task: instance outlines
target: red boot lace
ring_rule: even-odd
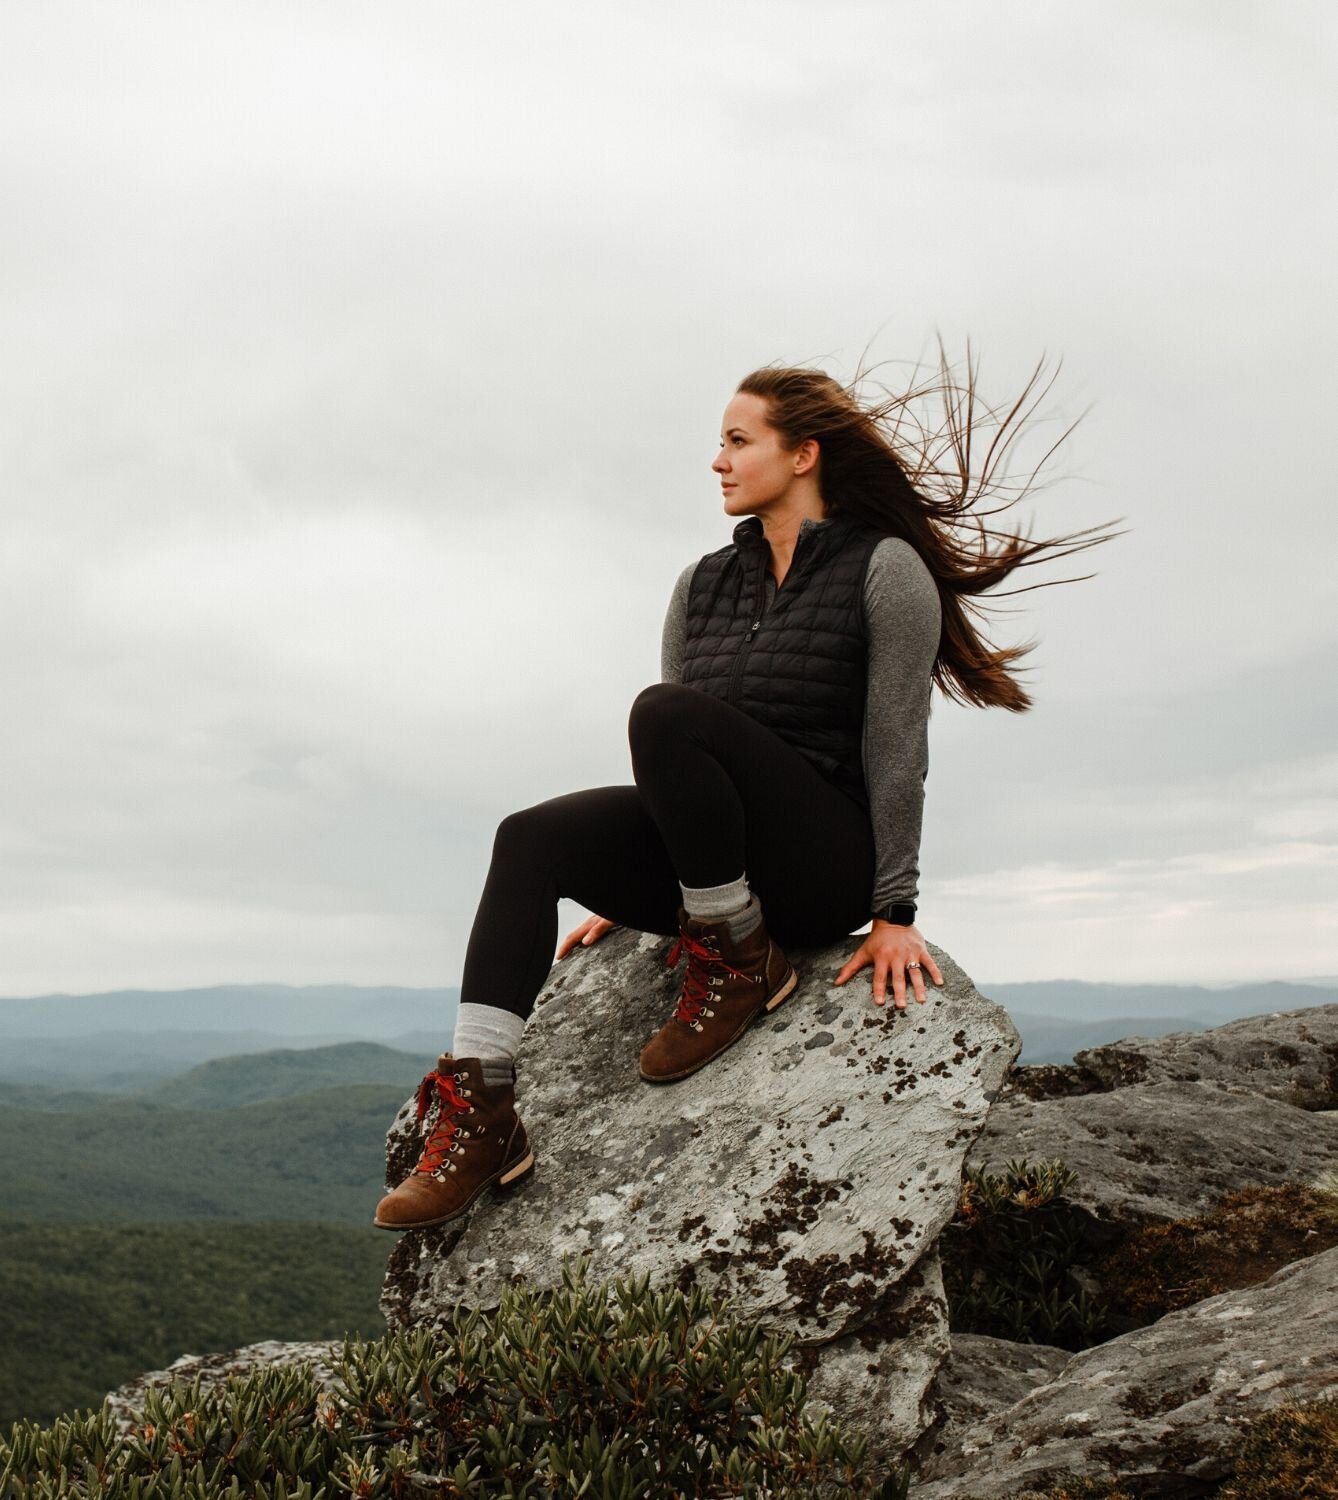
[[[456,1135],[459,1129],[458,1116],[468,1113],[472,1107],[458,1089],[455,1074],[433,1071],[422,1080],[417,1095],[417,1118],[421,1123],[435,1102],[437,1109],[436,1118],[432,1123],[416,1172],[428,1174],[436,1172],[454,1148]]]
[[[666,966],[671,969],[676,966],[684,950],[688,953],[688,968],[675,1013],[675,1018],[694,1025],[707,1008],[706,1003],[713,993],[710,977],[711,968],[719,968],[746,980],[747,975],[724,962],[714,950],[685,931],[681,932],[667,958]]]

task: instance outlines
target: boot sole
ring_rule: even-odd
[[[797,974],[792,967],[773,995],[716,1051],[687,1069],[671,1074],[651,1075],[641,1071],[642,1080],[652,1083],[671,1083],[690,1076],[713,1061],[736,1042],[761,1015],[774,1011],[797,987]]]
[[[533,1152],[529,1151],[521,1160],[506,1168],[495,1178],[484,1181],[466,1203],[453,1213],[431,1219],[402,1223],[388,1223],[374,1217],[372,1226],[392,1231],[412,1230],[449,1224],[467,1215],[485,1191],[491,1187],[507,1193],[518,1186],[534,1171],[535,1159]]]

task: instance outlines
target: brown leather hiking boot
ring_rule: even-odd
[[[764,923],[742,940],[730,940],[728,919],[695,919],[679,908],[680,936],[669,956],[667,965],[672,968],[685,950],[688,956],[688,969],[675,1013],[640,1053],[640,1075],[650,1082],[665,1083],[687,1077],[732,1045],[758,1015],[775,1009],[793,990],[798,980],[783,951],[769,938]]]
[[[436,1069],[424,1078],[417,1093],[417,1114],[425,1140],[421,1158],[408,1178],[378,1203],[373,1223],[393,1231],[444,1224],[464,1215],[488,1186],[512,1187],[529,1175],[535,1165],[525,1129],[514,1108],[514,1066],[510,1083],[485,1086],[479,1058],[455,1059],[450,1053],[440,1056]]]

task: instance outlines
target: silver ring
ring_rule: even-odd
[[[917,962],[913,961],[906,966],[910,969],[917,969],[922,966]]]

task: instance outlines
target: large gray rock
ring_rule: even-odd
[[[992,1109],[970,1158],[998,1170],[1013,1156],[1036,1160],[1058,1157],[1080,1174],[1067,1196],[1100,1220],[1122,1222],[1203,1215],[1223,1195],[1241,1187],[1311,1181],[1338,1161],[1338,1121],[1326,1114],[1307,1112],[1252,1091],[1203,1082],[1159,1082],[1129,1085],[1109,1092],[1038,1100],[1015,1094],[1000,1099]]]
[[[1206,1082],[1247,1089],[1301,1109],[1324,1111],[1338,1110],[1338,1005],[1326,1005],[1237,1019],[1207,1031],[1169,1034],[1155,1039],[1136,1036],[1077,1052],[1071,1065],[1026,1065],[1015,1070],[1006,1092],[1023,1093],[1035,1099],[1113,1090],[1141,1083],[1172,1082]]]
[[[638,1074],[639,1049],[672,1011],[679,980],[664,969],[665,940],[617,931],[557,966],[526,1030],[517,1103],[534,1140],[538,1164],[533,1178],[515,1195],[483,1199],[465,1228],[404,1235],[389,1267],[382,1307],[395,1323],[429,1323],[457,1304],[490,1309],[510,1282],[557,1285],[565,1256],[588,1256],[593,1277],[647,1272],[655,1285],[698,1283],[712,1295],[729,1297],[734,1315],[760,1322],[855,1368],[849,1336],[875,1326],[902,1328],[919,1349],[863,1358],[887,1387],[902,1380],[894,1429],[912,1437],[926,1387],[948,1347],[937,1262],[926,1259],[957,1205],[961,1164],[1021,1044],[1010,1021],[944,953],[934,950],[947,984],[903,1013],[872,1006],[867,976],[839,990],[831,983],[853,944],[793,954],[801,983],[780,1009],[702,1071],[670,1087],[647,1085]],[[406,1103],[388,1139],[389,1178],[397,1182],[417,1155],[413,1109]],[[814,1395],[822,1400],[851,1388],[843,1374],[820,1375],[814,1362]]]
[[[1105,1089],[1166,1081],[1208,1082],[1244,1088],[1307,1111],[1338,1109],[1338,1004],[1238,1019],[1204,1032],[1171,1034],[1155,1039],[1136,1037],[1075,1053],[1074,1064],[1090,1072]]]
[[[949,1354],[939,1369],[933,1392],[941,1404],[941,1422],[933,1437],[933,1452],[955,1452],[964,1429],[1013,1404],[1056,1377],[1073,1356],[1073,1351],[1048,1345],[1021,1343],[985,1335],[952,1333]]]
[[[1066,1471],[1097,1477],[1113,1471],[1129,1478],[1137,1495],[1178,1500],[1189,1494],[1210,1493],[1231,1471],[1230,1454],[1243,1423],[1284,1403],[1313,1401],[1338,1394],[1338,1248],[1287,1266],[1259,1286],[1210,1298],[1147,1327],[1072,1356],[1056,1376],[1014,1403],[959,1433],[924,1465],[914,1500],[997,1500],[1023,1489],[1044,1489]]]

